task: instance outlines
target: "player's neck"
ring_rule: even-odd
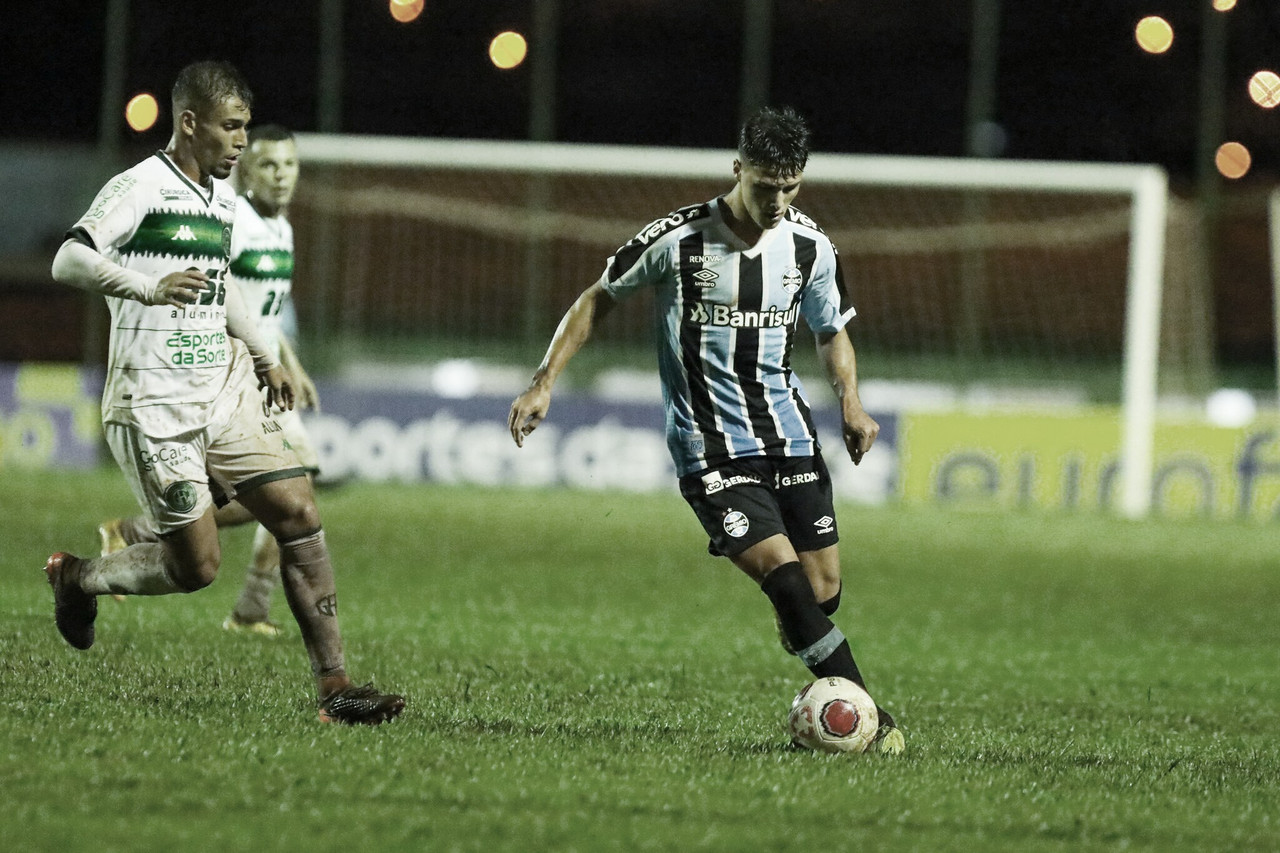
[[[750,246],[754,246],[761,238],[764,232],[750,217],[741,198],[739,188],[736,187],[723,197],[722,214],[725,223],[736,236]]]
[[[272,205],[261,197],[250,191],[245,194],[251,205],[262,219],[272,219],[283,216],[285,212],[284,207],[277,205]]]
[[[209,174],[202,174],[195,157],[185,151],[172,140],[164,150],[165,154],[182,173],[199,186],[207,189],[211,183]]]

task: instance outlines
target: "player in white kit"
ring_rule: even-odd
[[[234,173],[240,184],[227,277],[237,286],[263,340],[282,365],[297,396],[297,406],[276,416],[284,441],[292,448],[310,476],[318,472],[318,459],[297,409],[315,407],[319,404],[316,389],[281,328],[281,313],[290,298],[294,260],[293,230],[286,214],[297,185],[299,166],[296,143],[291,132],[275,124],[254,127]],[[269,619],[270,599],[279,578],[279,548],[267,529],[259,525],[254,539],[252,559],[239,598],[223,624],[224,629],[271,637],[279,636],[281,627]],[[157,540],[157,534],[145,515],[107,521],[98,528],[104,556],[132,544]],[[253,515],[238,501],[217,508],[214,519],[220,528],[254,521]]]
[[[236,200],[226,179],[246,146],[252,94],[238,71],[225,62],[197,62],[181,70],[172,91],[173,133],[168,146],[110,181],[70,232],[53,261],[53,279],[106,296],[111,316],[109,356],[102,406],[104,434],[115,458],[158,535],[159,542],[137,544],[103,557],[84,559],[61,551],[48,557],[44,571],[54,593],[56,627],[71,646],[82,650],[93,646],[98,594],[160,595],[193,592],[213,582],[221,559],[213,504],[237,498],[280,543],[282,583],[312,664],[322,721],[375,724],[394,718],[404,707],[403,697],[352,684],[345,667],[332,567],[310,483],[296,454],[286,445],[270,408],[292,409],[295,394],[288,377],[261,336],[234,282],[226,280]]]

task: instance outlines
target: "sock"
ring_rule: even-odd
[[[234,617],[241,622],[259,622],[268,620],[270,608],[270,599],[275,587],[280,580],[279,559],[279,549],[274,539],[265,528],[258,526],[254,539],[253,559],[249,567],[244,584],[232,612]]]
[[[125,542],[131,545],[141,543],[153,543],[158,541],[158,537],[149,520],[144,516],[136,516],[131,518],[121,519],[119,526],[121,535]]]
[[[809,581],[799,562],[791,562],[776,568],[766,576],[761,585],[762,591],[768,596],[776,611],[783,630],[796,654],[815,677],[837,676],[850,679],[861,686],[865,686],[861,675],[855,663],[847,640],[818,604]]]
[[[842,589],[842,583],[835,594],[830,598],[823,602],[819,602],[819,606],[825,615],[829,617],[834,615],[837,611],[840,604]]]
[[[166,565],[164,547],[158,543],[142,543],[133,545],[108,556],[86,560],[82,565],[80,584],[85,592],[95,595],[110,594],[127,595],[161,595],[190,592],[175,582]]]
[[[290,608],[299,626],[314,674],[321,681],[345,674],[344,658],[337,616],[336,589],[330,557],[322,529],[312,534],[279,544],[281,581]]]

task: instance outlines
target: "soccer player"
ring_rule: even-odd
[[[282,365],[297,396],[297,408],[281,412],[277,417],[285,441],[295,452],[310,475],[318,472],[318,459],[297,410],[318,405],[318,393],[281,328],[281,312],[290,298],[294,253],[293,230],[286,215],[300,176],[297,148],[292,132],[276,124],[254,127],[235,171],[241,190],[236,205],[228,279],[238,286],[265,342]],[[279,550],[275,540],[261,524],[255,534],[252,559],[239,598],[223,624],[224,629],[270,637],[280,636],[280,627],[269,619],[271,594],[279,580]],[[110,520],[99,527],[103,555],[113,553],[131,544],[158,540],[145,514],[131,518]],[[254,521],[253,515],[237,500],[215,510],[215,522],[219,528]]]
[[[61,551],[49,556],[44,569],[54,595],[56,625],[66,641],[79,650],[92,647],[99,594],[161,595],[192,592],[211,584],[219,567],[220,551],[213,505],[237,498],[279,541],[282,583],[312,664],[322,721],[373,724],[394,718],[404,708],[404,698],[352,683],[346,671],[338,622],[334,575],[310,482],[269,407],[292,408],[295,390],[263,339],[234,282],[226,280],[236,196],[225,180],[246,147],[252,95],[237,69],[224,62],[197,62],[180,71],[172,91],[173,134],[167,147],[111,180],[69,233],[52,263],[54,280],[106,295],[111,317],[109,356],[102,406],[105,439],[160,539],[88,560]]]
[[[578,297],[563,317],[529,388],[512,402],[508,426],[517,446],[547,417],[554,382],[617,301],[645,288],[653,292],[668,446],[678,471],[680,490],[710,537],[709,552],[727,557],[759,585],[772,604],[785,644],[816,677],[841,676],[865,686],[847,640],[831,619],[839,604],[842,586],[832,487],[801,384],[788,365],[797,321],[802,316],[815,335],[817,349],[841,405],[844,447],[856,465],[871,448],[880,430],[858,397],[855,354],[845,327],[854,310],[842,310],[843,281],[834,246],[813,221],[791,205],[800,187],[809,152],[809,127],[794,110],[764,108],[742,126],[731,191],[715,199],[675,211],[647,226],[608,260],[603,276]],[[901,753],[905,742],[890,713],[880,710],[880,728],[871,749],[882,754]]]

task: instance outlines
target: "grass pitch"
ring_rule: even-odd
[[[321,506],[339,574],[341,614],[352,675],[407,694],[410,704],[400,721],[373,730],[315,723],[309,674],[296,628],[282,641],[228,635],[219,627],[238,590],[252,535],[248,528],[224,531],[224,570],[216,585],[196,595],[100,603],[97,646],[77,653],[58,637],[41,565],[53,549],[93,553],[97,521],[135,510],[118,472],[28,473],[0,471],[0,776],[7,850],[760,850],[1277,850],[1280,846],[1280,542],[1275,527],[1189,521],[1124,522],[1091,516],[970,513],[919,508],[841,508],[846,602],[837,616],[878,699],[894,712],[907,735],[908,753],[897,759],[819,755],[789,750],[784,712],[808,674],[778,648],[766,599],[723,560],[705,557],[703,536],[679,497],[356,484],[322,492]],[[275,618],[289,621],[279,594]]]

